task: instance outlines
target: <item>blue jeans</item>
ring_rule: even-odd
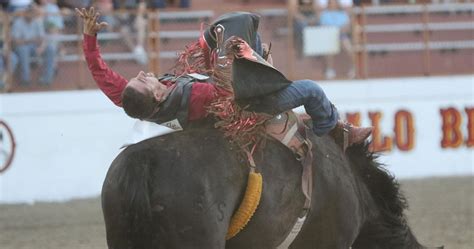
[[[28,84],[31,80],[31,75],[30,71],[31,63],[32,59],[36,54],[37,45],[31,44],[21,45],[16,47],[15,50],[19,60],[20,74],[21,84]],[[54,72],[56,64],[56,53],[57,48],[53,44],[49,43],[46,47],[42,55],[42,63],[43,69],[42,74],[39,80],[41,84],[50,84],[53,80],[54,76]]]
[[[11,72],[8,73],[13,73],[15,70],[18,63],[18,58],[15,53],[11,52],[9,58],[6,58],[1,52],[0,55],[0,89],[1,89],[5,86],[5,82],[3,81],[4,77],[4,74],[7,73],[8,69],[6,66],[5,59],[8,60],[9,60]]]
[[[251,106],[253,111],[275,115],[297,107],[303,105],[307,114],[311,116],[313,124],[313,131],[316,135],[321,136],[327,133],[334,128],[339,118],[339,115],[336,109],[329,100],[321,87],[312,80],[297,80],[287,87],[274,93],[264,97],[259,100],[257,105]]]

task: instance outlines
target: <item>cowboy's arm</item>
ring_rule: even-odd
[[[118,106],[122,106],[122,100],[121,95],[128,81],[123,76],[109,68],[101,56],[97,39],[97,31],[106,26],[106,23],[97,23],[96,20],[99,14],[94,12],[93,7],[88,11],[84,9],[80,11],[76,9],[78,16],[83,18],[84,22],[83,47],[84,55],[89,69],[95,81],[99,87],[114,104]]]
[[[124,89],[128,81],[124,77],[118,73],[109,68],[108,66],[102,58],[100,54],[99,48],[96,36],[91,36],[84,33],[84,38],[83,47],[85,58],[87,62],[88,67],[94,79],[98,86],[106,95],[112,102],[118,106],[122,106],[122,101],[121,96]]]

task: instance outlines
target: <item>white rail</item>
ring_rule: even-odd
[[[209,19],[213,17],[214,15],[214,11],[210,10],[204,10],[200,11],[175,11],[159,12],[159,19],[162,20],[171,20],[198,19]]]
[[[102,54],[102,58],[107,61],[110,60],[137,60],[139,59],[136,54],[135,54],[131,52],[126,52],[122,53],[118,52],[116,53],[104,53]],[[76,54],[72,54],[68,55],[59,56],[57,61],[64,62],[75,62],[79,60],[81,60],[81,56]],[[159,58],[166,59],[172,59],[177,58],[178,51],[163,51],[159,53]]]
[[[434,50],[462,49],[474,49],[474,40],[469,40],[467,41],[452,41],[434,42],[430,42],[426,44],[422,42],[393,43],[374,43],[363,45],[359,45],[355,47],[355,51],[378,52],[384,52],[407,51],[419,51],[427,49]]]
[[[425,11],[425,5],[426,7],[426,11],[431,12],[446,12],[467,11],[474,12],[474,3],[453,3],[451,4],[440,4],[418,5],[402,5],[378,6],[356,7],[352,9],[354,14],[376,15],[395,14],[405,14],[420,13]]]
[[[474,22],[439,22],[437,23],[428,23],[425,25],[421,23],[415,23],[393,24],[371,24],[361,27],[363,32],[370,33],[385,32],[383,33],[398,32],[422,31],[426,29],[433,31],[442,31],[465,30],[474,30]]]
[[[181,31],[160,31],[158,36],[162,39],[192,39],[200,37],[200,31],[190,30],[183,30]],[[82,40],[82,36],[75,34],[58,34],[49,36],[51,40],[62,42],[77,42]],[[124,35],[118,32],[105,32],[99,34],[98,37],[99,40],[118,40],[123,39]],[[129,34],[132,35],[134,34]]]

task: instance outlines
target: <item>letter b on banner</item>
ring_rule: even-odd
[[[441,148],[457,148],[461,146],[464,141],[462,116],[460,111],[453,107],[450,107],[445,109],[440,109],[440,113],[442,118],[442,133]],[[474,147],[474,108],[465,108],[468,120],[467,121],[467,136],[465,142],[467,147]]]

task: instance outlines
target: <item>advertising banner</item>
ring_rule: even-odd
[[[59,201],[77,198],[98,196],[109,165],[119,152],[122,145],[129,141],[136,120],[128,118],[121,108],[115,106],[98,90],[85,91],[0,94],[0,203],[9,203],[43,201]],[[327,81],[321,84],[329,98],[337,107],[342,117],[357,125],[374,126],[371,149],[381,153],[379,160],[387,165],[387,169],[398,178],[413,178],[452,175],[474,175],[474,76],[453,76],[447,77],[382,79],[347,81]],[[296,111],[305,111],[302,107]]]
[[[380,161],[385,163],[390,171],[400,178],[408,178],[433,176],[474,174],[474,76],[452,76],[443,77],[378,79],[359,81],[334,82],[322,85],[328,96],[340,111],[341,117],[350,121],[355,124],[374,127],[374,133],[372,137],[372,150],[381,152]]]

